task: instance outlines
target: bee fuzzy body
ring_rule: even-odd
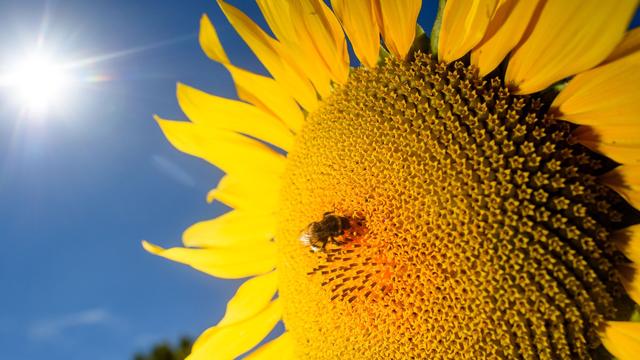
[[[351,224],[348,217],[337,215],[331,212],[328,212],[323,215],[323,219],[319,221],[310,223],[301,234],[299,239],[303,245],[310,247],[311,251],[316,252],[324,252],[326,248],[327,244],[331,243],[336,245],[340,245],[344,242],[340,237],[344,236],[345,230],[351,229]]]

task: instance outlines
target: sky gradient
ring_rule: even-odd
[[[0,285],[0,350],[7,359],[94,360],[126,359],[162,340],[176,341],[182,335],[195,336],[218,320],[240,281],[219,281],[189,268],[145,253],[139,244],[142,238],[163,246],[179,246],[182,231],[195,222],[215,217],[226,210],[221,204],[206,205],[205,193],[217,184],[222,172],[200,160],[181,153],[170,146],[151,117],[155,113],[170,119],[185,119],[175,100],[175,83],[179,81],[220,96],[236,97],[231,80],[223,67],[207,59],[198,46],[197,33],[200,16],[206,12],[217,28],[231,60],[239,66],[261,73],[265,72],[232,29],[213,0],[132,1],[120,0],[1,0],[0,5],[0,65],[11,61],[40,42],[68,61],[87,60],[72,71],[80,78],[92,81],[78,81],[75,92],[54,112],[35,118],[22,114],[11,101],[11,92],[0,88]],[[435,11],[435,1],[425,1],[419,22],[429,31]],[[264,25],[253,1],[231,1]]]
[[[83,1],[79,0],[41,1],[0,1],[0,64],[31,49],[41,36],[45,47],[57,51],[59,57],[69,60],[108,58],[73,70],[81,77],[103,77],[106,81],[80,84],[57,112],[34,119],[21,114],[4,88],[0,100],[0,282],[0,350],[9,359],[125,359],[163,339],[175,341],[181,334],[194,336],[218,320],[238,281],[218,281],[191,269],[144,253],[139,243],[144,238],[165,246],[179,245],[181,232],[195,221],[214,217],[225,210],[220,206],[205,204],[205,194],[220,178],[219,170],[171,148],[151,117],[155,112],[169,118],[184,119],[175,100],[175,83],[179,80],[228,97],[235,94],[225,70],[202,55],[197,40],[199,16],[207,11],[217,23],[223,19],[214,1]],[[239,49],[236,56],[246,56],[246,50]],[[236,52],[231,39],[230,53]]]

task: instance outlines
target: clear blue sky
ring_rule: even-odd
[[[0,355],[10,359],[124,359],[162,339],[176,340],[182,334],[196,335],[219,319],[224,310],[224,303],[233,293],[237,282],[219,281],[188,268],[145,253],[139,243],[143,238],[166,246],[179,245],[181,231],[197,220],[211,218],[225,210],[220,206],[205,204],[205,193],[216,184],[221,172],[201,161],[180,153],[170,146],[150,116],[155,113],[179,119],[184,118],[175,101],[175,84],[178,80],[228,97],[235,94],[225,70],[202,55],[196,38],[200,15],[206,11],[219,24],[234,59],[259,69],[245,48],[240,46],[213,0],[136,1],[120,0],[0,0],[0,62],[18,56],[23,48],[31,48],[41,32],[46,47],[56,49],[64,59],[83,59],[137,48],[141,51],[78,68],[76,73],[107,75],[111,81],[79,85],[82,89],[65,101],[63,110],[38,121],[21,116],[6,92],[0,93],[0,327]]]
[[[79,90],[55,112],[38,121],[20,115],[7,92],[0,89],[0,291],[0,353],[8,359],[123,360],[161,340],[175,340],[183,334],[195,336],[222,316],[224,304],[240,282],[215,280],[192,269],[146,254],[139,245],[144,238],[164,246],[178,245],[182,231],[196,221],[215,217],[226,209],[205,203],[205,193],[217,183],[221,173],[206,163],[173,150],[150,117],[154,112],[169,118],[184,119],[175,101],[175,84],[177,80],[219,95],[234,97],[231,80],[222,67],[206,59],[199,47],[196,36],[200,15],[206,11],[217,26],[231,59],[238,65],[261,72],[261,68],[224,19],[214,0],[91,0],[0,0],[0,64],[36,42],[38,34],[44,34],[44,46],[55,49],[66,59],[84,59],[120,53],[115,57],[74,69],[81,76],[101,75],[110,81],[78,84]],[[427,0],[419,23],[430,29],[436,2]],[[253,1],[231,1],[260,20]]]

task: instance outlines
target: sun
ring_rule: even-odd
[[[15,61],[6,74],[3,74],[1,83],[5,88],[9,88],[10,93],[18,107],[31,113],[41,113],[45,112],[54,106],[61,105],[69,91],[72,80],[70,74],[62,61],[46,54],[36,52],[23,57]]]

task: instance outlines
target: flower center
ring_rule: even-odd
[[[281,217],[276,240],[281,250],[278,267],[286,328],[293,334],[300,357],[324,359],[373,358],[471,358],[500,357],[585,358],[599,352],[597,331],[604,321],[621,316],[629,304],[617,276],[615,267],[623,261],[607,237],[625,215],[615,210],[623,202],[595,179],[609,164],[571,140],[571,126],[546,114],[548,99],[515,96],[497,79],[479,79],[474,70],[459,62],[447,66],[419,53],[409,62],[389,61],[373,70],[357,69],[346,84],[309,117],[290,155],[283,185]],[[298,239],[310,223],[319,223],[327,211],[360,224],[358,229],[348,228],[335,242],[328,238],[326,250],[313,252]]]

